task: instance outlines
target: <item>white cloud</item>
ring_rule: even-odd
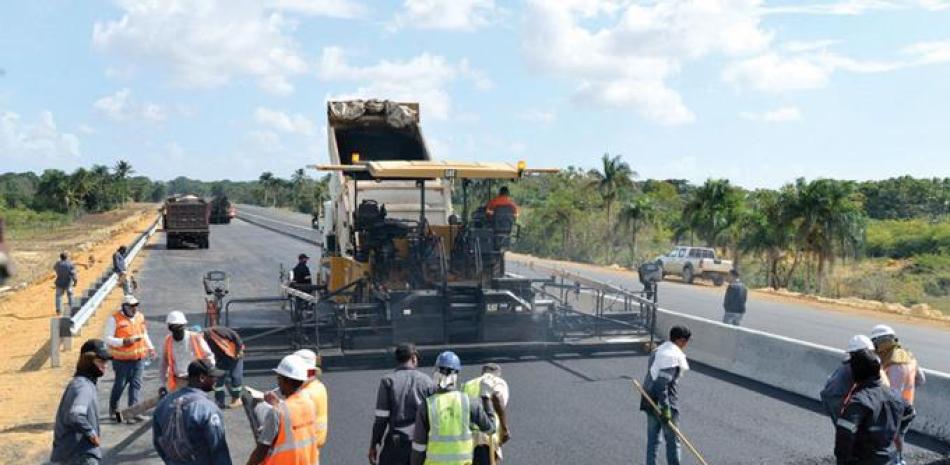
[[[748,86],[760,91],[773,92],[813,89],[825,86],[829,79],[830,70],[804,58],[784,58],[773,52],[728,65],[722,72],[722,78],[727,82],[742,86]]]
[[[78,138],[73,134],[60,132],[50,111],[43,111],[35,123],[25,123],[19,114],[9,111],[0,111],[0,152],[4,159],[5,169],[26,170],[39,170],[55,167],[65,170],[77,164],[81,155]]]
[[[309,136],[314,134],[315,124],[303,115],[299,114],[288,114],[283,112],[262,107],[258,107],[255,111],[255,118],[257,122],[271,129],[287,133]]]
[[[112,95],[105,96],[97,100],[93,103],[93,107],[98,111],[115,121],[121,122],[135,120],[141,120],[154,123],[161,123],[168,119],[168,112],[163,106],[153,103],[137,104],[131,97],[131,91],[127,88],[122,88]]]
[[[772,34],[761,28],[759,22],[759,0],[721,0],[704,2],[672,1],[643,4],[624,2],[581,0],[558,2],[530,0],[527,7],[523,50],[530,65],[536,70],[570,78],[577,85],[576,98],[614,107],[632,107],[644,117],[662,124],[681,124],[693,121],[695,116],[684,103],[680,94],[668,85],[668,80],[677,74],[685,63],[712,55],[747,56],[767,49]]]
[[[932,64],[950,62],[950,39],[941,41],[921,42],[907,47],[903,50],[904,54],[914,57],[911,59],[914,64]]]
[[[83,134],[88,135],[96,134],[97,130],[93,127],[85,124],[80,124],[78,127],[79,132]]]
[[[301,57],[297,43],[287,34],[295,26],[278,11],[254,0],[211,0],[200,2],[173,0],[141,2],[130,0],[117,0],[117,4],[123,11],[122,17],[116,20],[94,23],[93,43],[96,48],[121,56],[136,64],[153,65],[170,73],[174,82],[185,87],[213,87],[226,84],[237,78],[249,77],[256,80],[261,88],[274,94],[285,95],[293,91],[292,77],[307,72],[306,61]],[[287,2],[299,6],[313,2]]]
[[[451,108],[451,100],[447,89],[451,84],[460,79],[471,80],[478,89],[490,87],[492,82],[479,71],[473,69],[465,59],[453,64],[441,56],[424,53],[405,61],[381,60],[374,65],[358,66],[350,64],[344,50],[338,47],[325,47],[317,69],[318,77],[325,81],[353,82],[358,84],[358,89],[352,91],[332,98],[372,98],[415,101],[421,102],[423,115],[441,119],[447,118]]]
[[[552,110],[544,110],[533,109],[529,110],[525,110],[515,115],[517,119],[530,122],[540,123],[546,125],[552,124],[557,118],[557,113]]]
[[[403,11],[397,14],[390,25],[391,30],[406,28],[472,31],[489,25],[498,20],[503,14],[502,10],[496,5],[494,0],[404,0]]]
[[[360,3],[348,0],[270,0],[265,3],[271,8],[291,13],[298,13],[313,16],[320,16],[349,19],[358,18],[368,14],[368,9]]]
[[[792,122],[801,120],[801,112],[799,108],[795,107],[783,107],[768,111],[762,113],[746,112],[740,113],[740,116],[745,119],[756,121],[762,121],[772,123],[777,123]]]
[[[763,12],[767,14],[800,14],[823,15],[842,15],[855,16],[875,11],[888,11],[918,8],[930,11],[936,11],[950,9],[950,3],[946,0],[846,0],[837,2],[815,3],[807,3],[799,2],[778,6],[764,7]]]

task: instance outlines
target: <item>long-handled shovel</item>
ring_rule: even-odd
[[[687,447],[702,465],[709,465],[708,463],[682,432],[678,428],[671,420],[667,425],[673,432]],[[658,418],[662,418],[662,412],[638,381],[633,380],[633,384],[654,411]]]

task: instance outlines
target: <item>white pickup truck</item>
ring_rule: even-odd
[[[677,246],[665,255],[656,258],[655,262],[661,269],[664,277],[668,275],[677,275],[682,277],[683,282],[691,284],[697,276],[711,280],[717,286],[721,286],[733,267],[732,261],[718,258],[714,249],[701,247]]]

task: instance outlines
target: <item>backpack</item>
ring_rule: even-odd
[[[158,439],[158,443],[168,460],[176,462],[193,462],[197,459],[195,449],[189,441],[186,420],[185,407],[193,403],[196,399],[192,396],[182,396],[174,400],[174,404],[172,408],[172,412],[167,421],[163,433]]]

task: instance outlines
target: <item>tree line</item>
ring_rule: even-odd
[[[763,270],[765,284],[774,288],[798,288],[821,293],[828,270],[839,262],[870,256],[905,256],[918,253],[950,253],[950,178],[919,179],[906,176],[879,181],[859,182],[833,179],[797,180],[778,189],[745,190],[724,179],[710,179],[698,186],[683,180],[638,180],[637,174],[620,155],[603,154],[598,168],[586,171],[572,166],[556,175],[526,179],[510,187],[524,211],[521,221],[525,226],[517,246],[519,251],[545,256],[596,263],[635,266],[668,250],[673,243],[714,247],[734,260],[738,269],[747,264]],[[897,228],[918,231],[919,238],[904,242],[890,230]],[[938,225],[925,232],[906,225],[908,221]]]

